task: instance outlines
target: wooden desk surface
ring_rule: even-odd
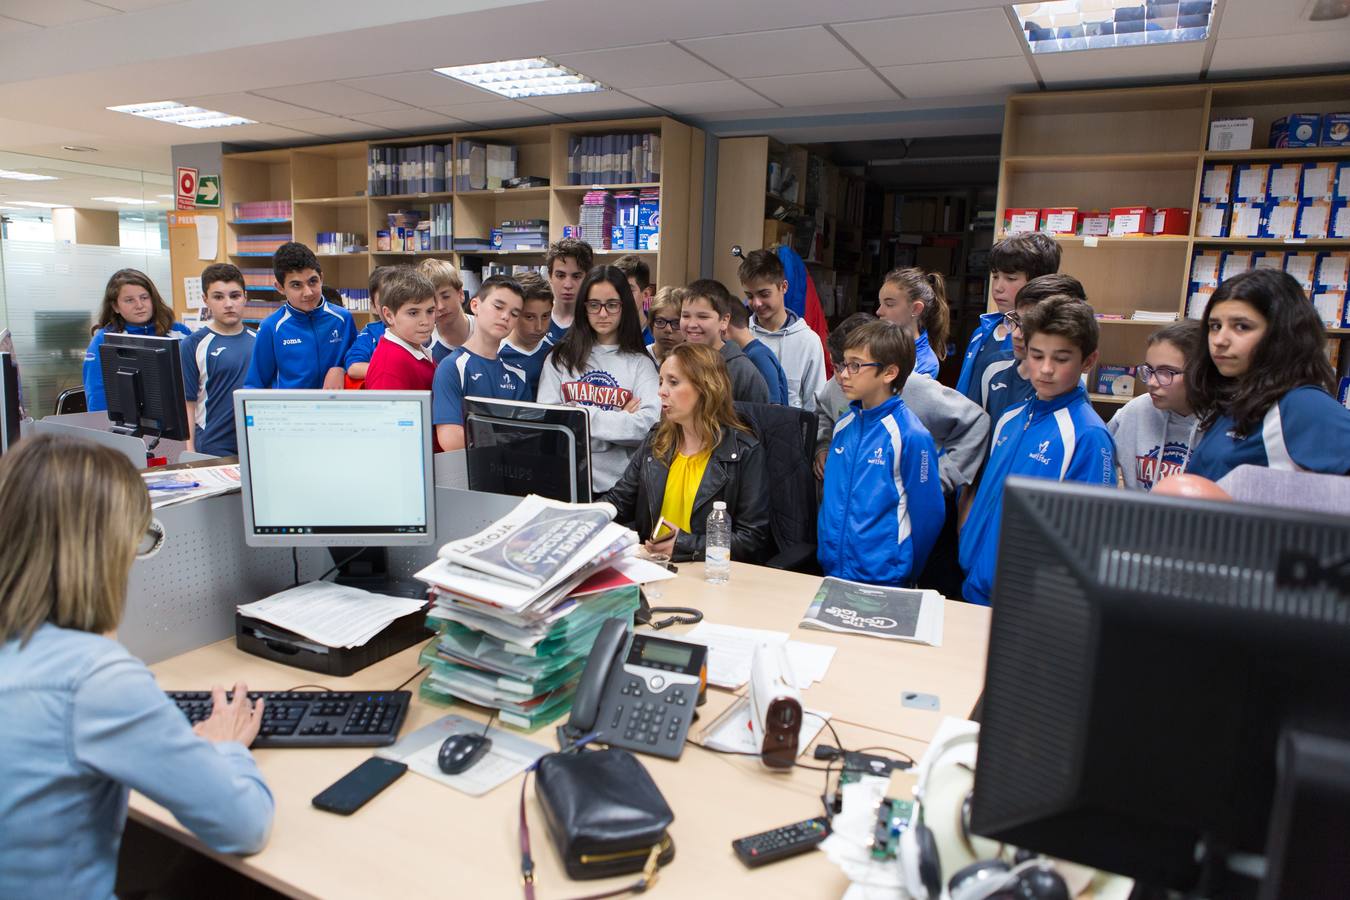
[[[296,897],[446,896],[518,897],[517,778],[476,800],[411,772],[350,818],[314,810],[309,800],[372,753],[369,749],[255,750],[255,757],[276,798],[276,817],[270,842],[261,854],[245,858],[211,855],[160,807],[134,793],[131,815],[278,890]],[[966,715],[981,689],[989,611],[956,603],[947,604],[944,648],[932,648],[796,628],[819,579],[735,563],[729,585],[704,584],[701,564],[686,564],[678,580],[664,583],[662,604],[702,607],[709,621],[790,631],[794,637],[839,647],[826,679],[805,693],[806,703],[831,712],[841,741],[848,747],[889,746],[918,758],[941,715],[901,708],[898,693],[909,688],[939,694],[946,714]],[[659,896],[746,897],[773,891],[785,898],[816,898],[843,894],[847,879],[820,854],[810,854],[755,870],[744,869],[730,849],[732,839],[820,814],[825,772],[798,768],[788,773],[769,772],[754,759],[719,755],[690,745],[678,762],[640,756],[674,810],[675,861],[664,869],[653,892]],[[152,667],[164,689],[198,689],[243,678],[251,689],[282,690],[307,682],[338,689],[391,689],[418,670],[415,647],[344,679],[329,678],[245,655],[224,640]],[[583,884],[569,881],[558,861],[531,788],[528,804],[540,896],[565,897],[623,885],[631,876]],[[485,722],[486,714],[476,706],[428,704],[415,697],[402,733],[407,734],[452,711]],[[711,691],[693,735],[735,700],[729,692]],[[552,727],[536,730],[529,738],[553,748]],[[913,782],[903,773],[892,783],[902,791]],[[819,740],[834,743],[827,728]],[[804,765],[819,765],[806,754]]]

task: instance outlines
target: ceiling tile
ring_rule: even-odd
[[[338,83],[366,92],[395,100],[409,105],[428,109],[459,103],[486,102],[497,95],[428,70],[365,78],[344,80]]]
[[[702,113],[768,108],[777,106],[734,80],[716,81],[682,85],[656,86],[631,90],[632,94],[647,102],[675,113],[695,115]]]
[[[1205,41],[1181,44],[1159,45],[1039,54],[1035,58],[1035,64],[1047,86],[1052,88],[1072,84],[1116,84],[1175,78],[1197,79],[1204,61]]]
[[[834,25],[834,31],[876,67],[1012,56],[1021,53],[1020,35],[1012,27],[1002,7],[998,8],[902,17]]]
[[[532,107],[565,116],[587,116],[620,114],[653,115],[659,113],[649,105],[627,94],[616,91],[601,91],[601,92],[528,98],[520,101]]]
[[[675,44],[663,42],[556,56],[556,61],[611,87],[621,89],[716,80],[724,77],[722,73],[692,55]]]
[[[511,100],[501,100],[482,103],[459,104],[435,108],[435,112],[444,113],[474,125],[487,126],[544,123],[560,120],[560,116]]]
[[[377,133],[388,133],[390,129],[385,129],[349,119],[338,117],[324,117],[311,119],[294,120],[287,123],[287,127],[309,134],[327,137],[342,138]]]
[[[404,104],[334,82],[313,82],[313,83],[254,89],[252,93],[337,116],[389,111],[408,108]]]
[[[861,68],[863,63],[825,29],[817,26],[718,36],[683,41],[679,44],[734,78],[759,77]]]
[[[1321,33],[1287,34],[1245,38],[1219,38],[1208,70],[1211,74],[1249,72],[1270,69],[1294,71],[1311,66],[1344,66],[1350,53],[1346,32],[1329,31]],[[1350,109],[1350,101],[1344,106]]]
[[[388,129],[407,131],[451,130],[465,126],[466,122],[448,115],[421,109],[407,109],[376,113],[364,113],[351,117],[356,121]]]
[[[184,0],[97,0],[101,5],[125,12],[134,12],[184,2]]]
[[[869,69],[797,75],[791,75],[746,79],[746,85],[786,107],[804,107],[840,103],[861,103],[901,99],[894,90]]]
[[[883,67],[878,70],[908,98],[920,98],[1009,93],[1036,89],[1037,85],[1034,75],[1023,56],[1003,58],[930,63]]]
[[[1300,33],[1320,33],[1340,31],[1342,41],[1346,40],[1345,31],[1350,30],[1350,18],[1312,23],[1303,15],[1309,4],[1308,0],[1229,0],[1224,6],[1219,28],[1219,40],[1241,37],[1261,37]],[[1288,65],[1302,61],[1296,58],[1285,58],[1284,64]],[[1350,59],[1350,50],[1342,53],[1341,62]]]
[[[38,26],[0,15],[0,35],[36,30]]]
[[[118,10],[84,0],[5,0],[2,8],[4,16],[42,27],[54,27],[86,20],[118,15]]]
[[[225,142],[244,141],[262,141],[303,140],[310,136],[310,133],[293,128],[271,124],[260,123],[255,125],[241,126],[235,126],[218,130],[220,140]]]
[[[276,122],[284,125],[288,120],[300,118],[315,118],[314,110],[296,106],[245,92],[237,92],[187,97],[173,98],[181,103],[245,117],[258,122]]]

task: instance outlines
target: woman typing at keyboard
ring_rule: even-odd
[[[256,853],[267,841],[274,810],[272,797],[247,748],[258,732],[263,709],[250,707],[245,685],[236,685],[231,703],[217,686],[213,714],[194,728],[158,687],[146,666],[109,637],[122,618],[132,560],[156,551],[164,536],[152,520],[147,491],[131,464],[119,454],[91,443],[43,436],[25,438],[0,461],[0,723],[0,897],[112,897],[129,790],[133,788],[163,806],[215,852]]]

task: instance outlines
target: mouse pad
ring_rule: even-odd
[[[484,724],[456,715],[447,715],[404,737],[392,746],[378,750],[377,755],[408,764],[410,771],[439,782],[471,796],[481,796],[518,775],[536,760],[553,750],[508,731],[492,727],[486,734],[492,739],[492,747],[477,763],[458,775],[447,775],[439,769],[438,758],[440,746],[448,736],[461,733],[482,733]]]

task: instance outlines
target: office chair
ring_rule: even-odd
[[[769,483],[772,487],[769,498],[770,528],[776,552],[762,564],[772,567],[810,574],[820,573],[816,558],[816,530],[818,503],[816,480],[812,468],[816,437],[816,418],[814,414],[782,405],[737,402],[734,409],[751,427],[765,451]]]
[[[67,389],[61,392],[56,401],[54,414],[59,415],[86,412],[87,408],[86,393],[84,387]]]

